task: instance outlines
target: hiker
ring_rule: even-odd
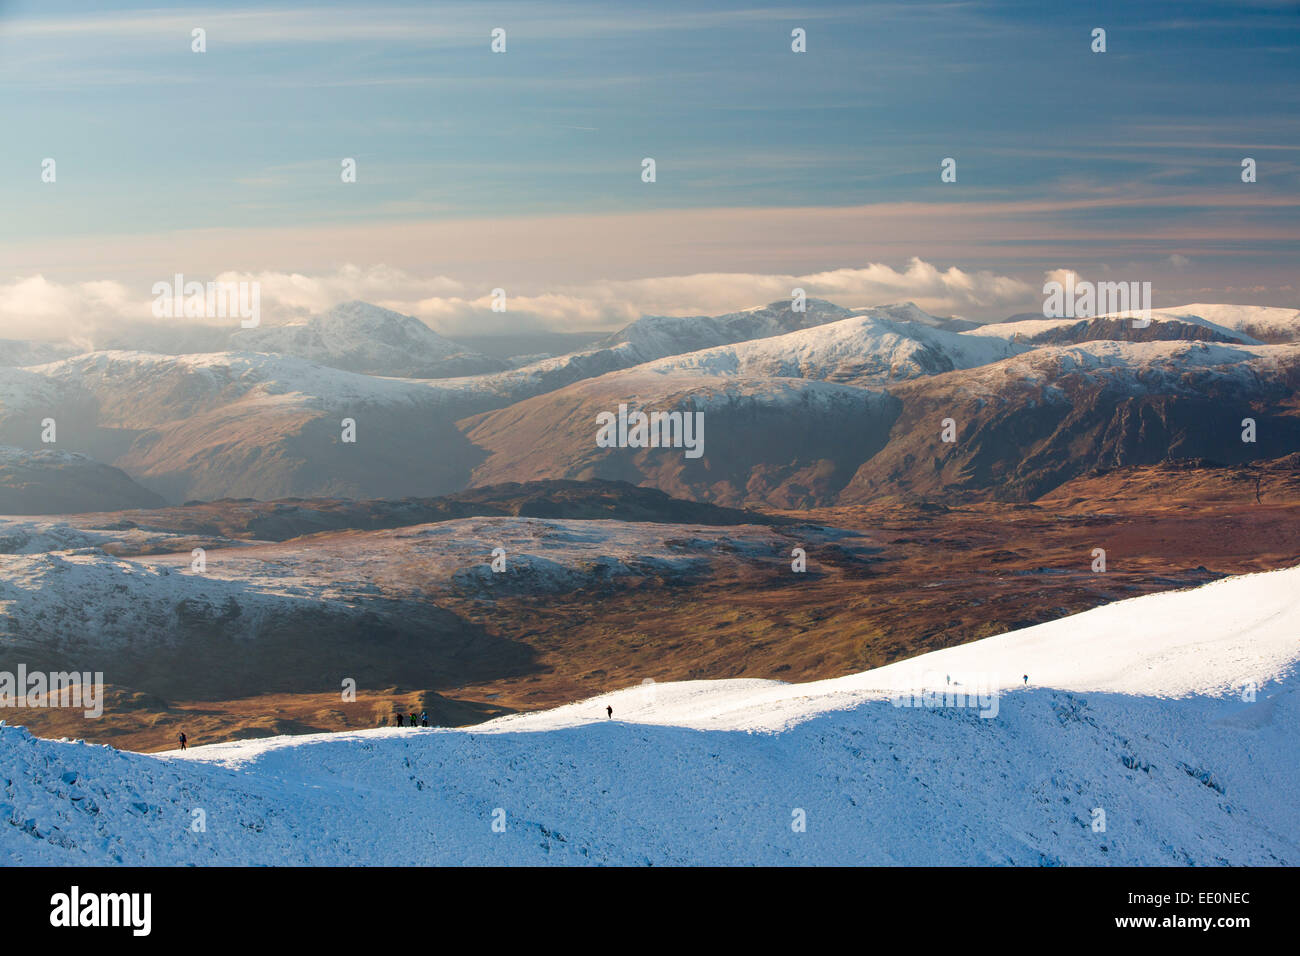
[[[607,706],[607,717],[612,720],[612,706]]]
[[[396,713],[396,726],[400,727],[403,726],[403,716],[400,711]]]
[[[184,751],[186,748],[187,742],[187,738],[183,731],[181,732],[178,738],[181,750]]]
[[[410,726],[414,727],[418,726],[416,714],[413,710],[409,715],[410,721]]]
[[[1026,673],[1024,676],[1023,674],[1023,678],[1025,685],[1027,685],[1028,679],[1028,677]]]
[[[420,716],[421,724],[422,727],[428,727],[428,716],[427,711],[423,711]]]

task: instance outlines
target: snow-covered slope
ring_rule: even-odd
[[[1265,306],[1196,303],[1168,309],[1163,312],[1186,317],[1197,317],[1247,335],[1259,340],[1275,343],[1300,341],[1300,310]]]
[[[775,302],[763,307],[717,316],[680,317],[646,316],[586,349],[564,355],[540,359],[504,372],[450,381],[438,384],[483,390],[502,397],[501,406],[553,392],[575,383],[665,359],[733,343],[783,336],[793,330],[806,329],[850,317],[851,311],[822,300],[809,299],[806,312],[793,312],[789,302]]]
[[[606,374],[647,366],[661,373],[684,369],[709,374],[728,374],[726,355],[744,356],[757,364],[798,368],[798,357],[786,354],[787,345],[792,349],[826,348],[846,334],[849,340],[838,342],[839,355],[826,355],[828,362],[851,356],[858,350],[878,347],[878,343],[852,338],[852,332],[842,323],[859,315],[885,323],[880,335],[888,328],[905,337],[919,332],[923,345],[941,342],[958,352],[991,360],[1011,352],[1005,349],[975,347],[948,339],[930,339],[925,336],[939,329],[965,327],[968,323],[931,316],[909,303],[853,311],[819,299],[808,299],[805,312],[795,312],[788,301],[719,316],[646,316],[585,350],[539,360],[505,372],[439,383],[481,389],[507,398],[502,405],[548,393]],[[820,338],[814,333],[829,324],[843,327]],[[811,335],[804,344],[797,334],[806,331]],[[834,376],[811,374],[810,378]]]
[[[415,403],[445,391],[437,385],[354,373],[293,356],[250,352],[225,352],[175,356],[133,351],[106,351],[87,354],[24,370],[42,376],[64,395],[76,391],[93,393],[107,419],[131,428],[175,421],[215,405],[245,400],[287,396],[316,408],[336,410],[358,403]]]
[[[886,318],[894,321],[912,323],[955,332],[970,330],[979,327],[980,323],[956,317],[942,317],[927,313],[910,301],[855,309],[852,313],[870,315],[879,318]]]
[[[604,347],[630,346],[642,361],[744,341],[764,338],[839,320],[852,314],[849,310],[822,299],[808,299],[802,312],[795,311],[788,300],[776,301],[765,306],[717,316],[692,316],[686,317],[644,316],[600,343]]]
[[[418,319],[360,301],[341,304],[303,323],[236,330],[231,336],[231,348],[236,351],[266,352],[299,357],[322,365],[375,375],[432,378],[470,375],[502,370],[507,364],[472,351],[439,335]]]
[[[476,457],[454,425],[459,418],[508,403],[485,377],[437,381],[378,377],[313,363],[297,357],[264,353],[213,353],[176,356],[142,352],[95,352],[31,368],[0,368],[0,442],[29,448],[40,439],[40,424],[46,417],[57,420],[59,447],[117,466],[143,485],[173,502],[196,498],[338,495],[372,497],[444,493],[462,488]],[[357,443],[339,441],[344,418],[357,423]]]
[[[886,446],[862,464],[838,497],[840,503],[874,502],[884,496],[988,494],[1031,500],[1094,468],[1152,464],[1171,458],[1198,458],[1230,463],[1282,457],[1300,448],[1300,425],[1289,409],[1300,364],[1300,344],[1249,345],[1179,340],[1130,342],[1111,339],[1061,346],[1040,346],[997,363],[901,382],[890,390],[903,406]],[[958,424],[957,442],[941,448],[934,424],[949,416]],[[1242,421],[1248,414],[1263,425],[1256,443],[1242,442]]]
[[[1300,767],[1299,641],[1300,568],[1221,580],[1197,590],[1144,597],[846,678],[805,685],[736,681],[637,686],[547,713],[510,717],[466,730],[390,729],[223,744],[156,756],[117,753],[110,748],[39,740],[14,727],[0,731],[0,856],[16,864],[215,863],[418,864],[438,863],[801,864],[1300,864],[1300,807],[1293,798]],[[995,717],[969,706],[894,706],[922,687],[998,693]]]
[[[1235,462],[1250,454],[1273,459],[1297,450],[1300,431],[1284,407],[1300,367],[1300,344],[1248,345],[1182,339],[1147,341],[1094,340],[1068,345],[1038,346],[856,315],[807,330],[670,357],[583,381],[461,422],[469,439],[488,456],[472,472],[474,485],[553,478],[615,478],[659,488],[677,496],[732,505],[801,508],[819,504],[873,500],[888,494],[1003,493],[1033,497],[1095,466],[1157,462],[1172,454]],[[704,456],[693,461],[660,449],[604,448],[594,443],[596,416],[626,404],[631,410],[708,410]],[[1271,423],[1257,446],[1240,442],[1242,407]],[[939,443],[941,422],[950,417],[962,428],[962,440],[946,446]]]
[[[1003,362],[972,368],[964,377],[963,385],[999,393],[1009,381],[1050,382],[1069,375],[1137,393],[1160,393],[1195,392],[1212,379],[1235,384],[1243,389],[1258,388],[1262,380],[1283,379],[1300,361],[1300,345],[1237,345],[1229,343],[1173,341],[1131,342],[1100,340],[1065,346],[1039,347]]]
[[[1238,327],[1221,324],[1183,310],[1153,310],[1150,317],[1150,326],[1140,329],[1134,326],[1132,313],[1117,313],[1091,318],[1055,318],[1027,319],[985,324],[968,330],[963,334],[974,337],[993,337],[1025,343],[1044,342],[1051,344],[1064,344],[1054,339],[1071,330],[1080,336],[1090,338],[1105,337],[1092,331],[1099,328],[1121,332],[1130,337],[1144,335],[1152,339],[1185,337],[1188,333],[1177,327],[1186,326],[1207,330],[1222,340],[1238,341],[1247,344],[1262,344],[1258,339],[1246,334]]]
[[[1023,352],[1029,347],[990,337],[980,338],[872,314],[846,318],[782,335],[712,348],[649,362],[637,370],[664,374],[686,372],[702,374],[816,379],[864,385],[880,384],[988,364]]]
[[[982,692],[1009,693],[1033,686],[1077,693],[1119,694],[1174,699],[1229,696],[1251,683],[1257,687],[1281,680],[1300,663],[1300,567],[1296,568],[1221,580],[1193,590],[1165,592],[1110,604],[1073,616],[909,659],[856,675],[804,684],[749,680],[684,682],[656,688],[653,702],[641,688],[610,696],[622,719],[705,729],[778,732],[832,710],[847,709],[870,700],[891,700],[900,691],[957,687]],[[548,730],[591,722],[594,702],[586,701],[541,713],[509,716],[481,726],[478,730]]]
[[[1222,339],[1239,341],[1245,344],[1278,344],[1300,341],[1300,310],[1261,306],[1198,303],[1155,310],[1151,313],[1151,327],[1142,331],[1132,327],[1132,313],[1111,313],[1093,318],[1032,318],[1017,317],[1012,321],[990,323],[969,329],[966,335],[1015,339],[1020,342],[1045,341],[1061,345],[1061,335],[1073,329],[1088,337],[1105,337],[1096,330],[1125,331],[1125,338],[1174,338],[1187,336],[1176,331],[1175,326],[1191,326],[1203,329]]]

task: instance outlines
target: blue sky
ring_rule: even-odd
[[[766,3],[756,2],[357,4],[230,6],[0,1],[0,205],[1,277],[37,272],[64,282],[124,278],[178,268],[311,271],[351,264],[487,278],[500,263],[475,263],[461,250],[441,262],[436,238],[425,253],[384,237],[468,222],[503,224],[500,250],[479,255],[531,260],[521,274],[532,287],[598,278],[636,279],[672,271],[806,271],[910,260],[1028,279],[1054,268],[1160,270],[1180,261],[1196,267],[1169,270],[1188,290],[1221,291],[1219,298],[1300,306],[1292,282],[1300,252],[1300,3]],[[581,265],[582,247],[557,243],[555,262],[511,245],[512,222],[554,219],[581,231],[583,217],[602,222],[597,265]],[[689,210],[699,241],[659,239],[639,249],[637,222]],[[818,245],[818,210],[860,210],[860,225]],[[708,210],[751,210],[765,225],[709,230]],[[791,248],[745,238],[759,228],[789,229]],[[340,158],[358,160],[358,183],[339,183]],[[1258,160],[1259,182],[1240,183],[1243,156]],[[957,158],[958,182],[940,183],[939,162]],[[58,161],[57,185],[39,182],[44,157]],[[808,53],[792,54],[790,30],[806,28]],[[488,50],[493,27],[507,30],[507,53]],[[644,156],[657,159],[657,183],[639,181]],[[1090,52],[1092,28],[1107,29],[1107,53]],[[192,28],[207,30],[207,53],[190,52]],[[607,251],[620,235],[623,259]]]

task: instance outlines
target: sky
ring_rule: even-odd
[[[289,318],[357,297],[410,311],[444,331],[614,327],[644,311],[695,315],[786,298],[793,280],[851,307],[909,298],[934,311],[987,319],[1041,308],[1043,275],[1068,268],[1085,277],[1152,281],[1156,306],[1212,300],[1300,307],[1300,2],[923,2],[385,3],[219,5],[0,1],[0,336],[35,336],[147,310],[151,283],[171,276],[256,278]],[[514,304],[505,318],[485,307],[494,287],[506,288]],[[1257,161],[1257,182],[1240,181],[1244,157]],[[341,182],[342,159],[356,160],[356,183]],[[940,182],[943,159],[956,159],[956,182]],[[505,53],[491,51],[492,29],[505,29]],[[643,158],[655,159],[656,182],[642,182]],[[1092,52],[1094,28],[1106,30],[1106,52]],[[806,31],[806,52],[791,51],[794,29]],[[192,51],[194,29],[206,30],[206,52]],[[41,181],[45,159],[55,159],[55,182]]]

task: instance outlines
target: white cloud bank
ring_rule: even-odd
[[[543,329],[565,331],[618,328],[645,314],[686,315],[724,313],[790,298],[793,288],[852,308],[909,300],[936,314],[996,313],[1033,302],[1038,290],[1018,279],[986,272],[967,272],[952,266],[944,270],[914,257],[902,271],[880,263],[803,275],[715,273],[590,282],[544,290],[504,286],[508,311],[493,312],[493,289],[472,287],[448,276],[419,276],[389,266],[346,266],[331,273],[312,276],[279,272],[225,273],[214,276],[184,276],[187,281],[260,282],[262,320],[265,325],[299,321],[343,301],[359,299],[417,317],[448,337]],[[140,347],[156,342],[162,323],[152,315],[153,293],[112,280],[61,284],[38,275],[0,281],[0,338],[130,347],[133,329],[149,330]],[[166,321],[214,330],[232,324],[230,319],[187,318]]]

